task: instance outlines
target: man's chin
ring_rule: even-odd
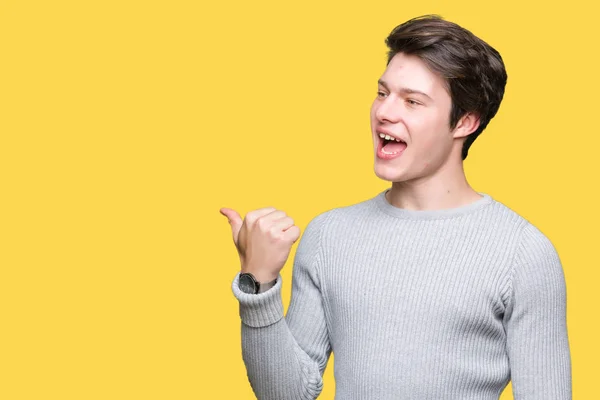
[[[390,182],[398,182],[404,180],[403,174],[398,172],[397,170],[393,170],[392,168],[375,165],[374,170],[376,176],[380,179]]]

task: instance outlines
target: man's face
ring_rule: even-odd
[[[444,86],[444,80],[433,72],[416,56],[399,53],[393,57],[379,81],[377,96],[371,108],[371,126],[374,143],[375,157],[375,173],[381,179],[394,182],[406,181],[430,176],[444,166],[450,154],[451,150],[461,146],[462,141],[453,140],[453,133],[449,127],[449,117],[451,109],[451,98]],[[383,140],[379,134],[387,134],[403,142]]]

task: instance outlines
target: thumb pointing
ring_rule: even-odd
[[[226,217],[231,225],[233,238],[234,242],[237,246],[238,242],[238,238],[239,232],[242,226],[243,221],[240,215],[235,210],[228,208],[221,208],[220,213]]]

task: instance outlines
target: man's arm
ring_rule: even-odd
[[[321,261],[320,235],[327,215],[321,214],[309,223],[299,243],[294,261],[291,300],[287,315],[284,319],[281,295],[281,275],[274,287],[261,294],[250,294],[242,292],[238,285],[239,274],[235,277],[232,287],[234,293],[240,304],[240,315],[242,322],[242,352],[250,383],[258,399],[288,400],[315,400],[322,390],[322,376],[331,352],[318,273],[319,265]]]
[[[534,225],[528,224],[524,229],[512,272],[512,292],[505,312],[504,321],[507,337],[507,349],[510,365],[513,395],[515,400],[571,400],[572,396],[571,362],[566,320],[566,283],[560,259],[552,243]]]

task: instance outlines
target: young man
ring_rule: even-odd
[[[300,231],[283,211],[267,208],[249,212],[243,222],[238,212],[225,208],[220,210],[229,220],[242,265],[241,273],[235,276],[232,289],[240,304],[243,357],[251,384],[259,400],[316,399],[322,388],[322,375],[332,350],[335,354],[336,399],[496,400],[511,379],[515,400],[571,400],[571,365],[566,320],[566,287],[561,263],[553,245],[535,226],[490,196],[470,188],[462,166],[472,143],[496,113],[502,100],[507,76],[499,53],[464,28],[434,16],[417,17],[395,28],[386,40],[390,53],[371,111],[376,176],[393,183],[390,188],[361,203],[324,212],[309,222],[295,255],[290,307],[284,318],[279,274]]]

